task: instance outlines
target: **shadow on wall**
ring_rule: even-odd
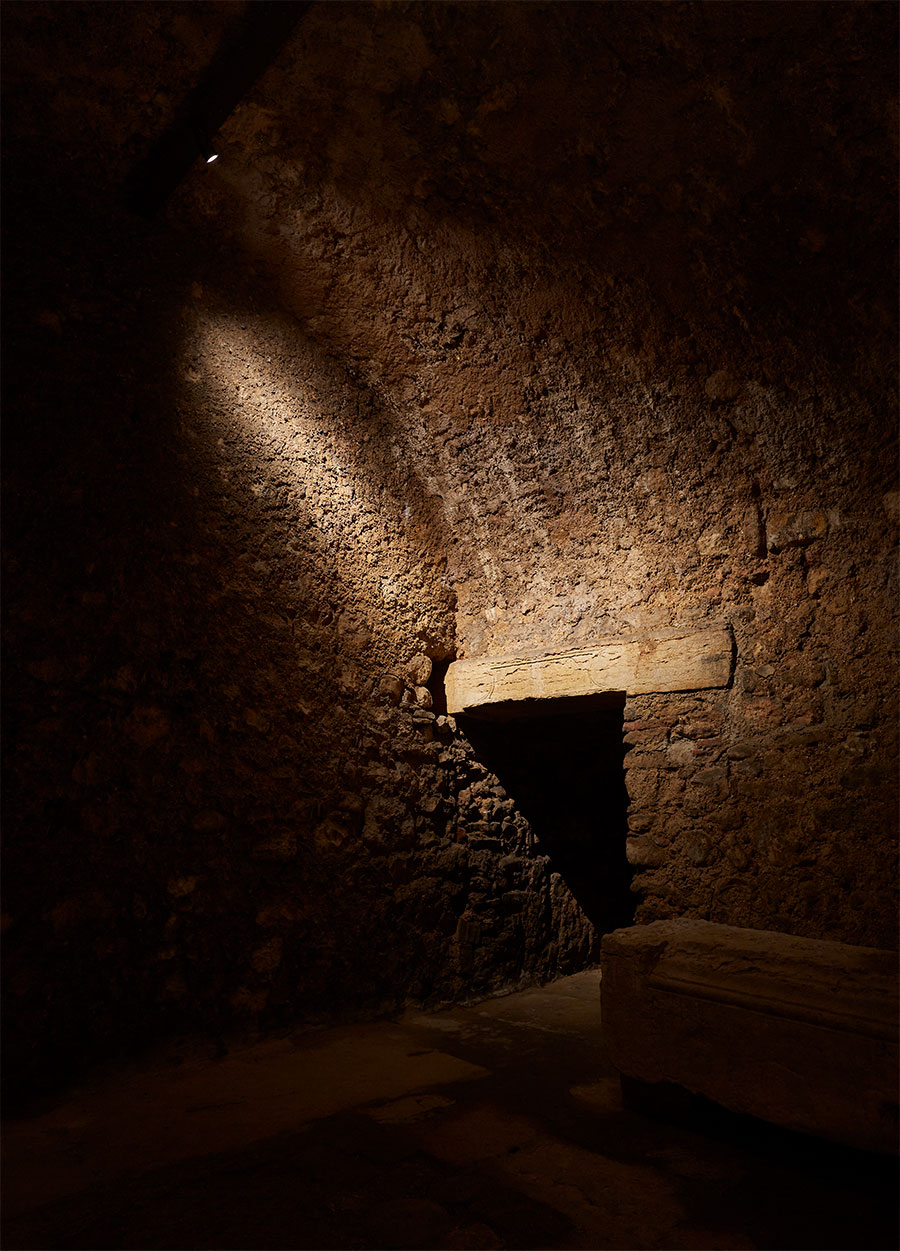
[[[384,1012],[450,970],[451,920],[427,954],[394,895],[416,874],[417,816],[401,780],[381,786],[371,771],[395,768],[395,726],[371,689],[402,628],[413,647],[414,625],[373,607],[387,562],[377,562],[367,583],[355,578],[339,521],[345,483],[371,488],[370,528],[393,558],[389,573],[412,579],[432,545],[422,489],[391,455],[389,415],[314,348],[286,352],[284,327],[234,265],[229,275],[231,303],[213,304],[216,256],[171,234],[111,218],[109,233],[119,250],[117,318],[73,320],[65,334],[23,337],[7,375],[6,492],[16,515],[5,536],[15,589],[5,603],[8,665],[4,717],[6,1078],[8,1107],[43,1093],[98,1059],[180,1030],[222,1031],[245,1022],[272,1026],[296,1014]],[[217,329],[191,356],[184,349],[187,269],[206,283]],[[416,580],[416,612],[431,621],[453,620],[434,561]],[[362,836],[367,801],[389,792],[399,831],[394,843]],[[48,289],[81,219],[74,219],[31,269]],[[308,468],[290,449],[306,446],[306,382],[315,390],[317,464]],[[262,367],[275,347],[296,371],[293,398]],[[361,407],[335,433],[325,419],[351,388]],[[368,434],[373,444],[363,467],[341,453]],[[228,370],[229,347],[240,353],[240,395]],[[73,381],[60,399],[59,378]],[[276,463],[276,440],[288,448]]]
[[[540,852],[546,854],[597,931],[597,948],[602,934],[633,922],[634,902],[630,889],[632,872],[625,857],[628,797],[625,784],[623,710],[619,708],[580,708],[576,711],[494,720],[459,716],[458,721],[481,763],[496,776],[530,824]]]

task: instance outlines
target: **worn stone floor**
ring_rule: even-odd
[[[248,1047],[217,1060],[199,1055],[150,1059],[95,1080],[38,1114],[8,1124],[3,1135],[5,1248],[285,1249],[290,1248],[720,1248],[897,1248],[897,1161],[859,1154],[748,1122],[716,1116],[674,1123],[623,1106],[617,1077],[604,1057],[600,1034],[598,973],[586,972],[537,989],[430,1015],[415,1013],[396,1021],[309,1031]]]

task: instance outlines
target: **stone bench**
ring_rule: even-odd
[[[898,956],[891,952],[685,919],[619,929],[603,938],[601,999],[604,1037],[610,1061],[624,1075],[641,1083],[674,1083],[737,1112],[868,1150],[898,1150]]]

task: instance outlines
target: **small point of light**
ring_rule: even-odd
[[[191,121],[189,127],[199,153],[207,165],[216,161],[219,155],[213,144],[211,135],[204,119],[198,116],[194,116]]]

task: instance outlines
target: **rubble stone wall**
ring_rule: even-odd
[[[219,162],[194,169],[155,222],[125,211],[122,186],[245,9],[241,4],[20,5],[5,20],[6,160],[6,987],[8,1063],[31,1080],[156,1035],[201,1028],[217,1033],[458,998],[582,968],[635,900],[639,920],[683,915],[884,947],[895,942],[896,579],[895,12],[889,5],[339,4],[316,5],[218,135]],[[630,811],[626,831],[608,725],[583,728],[598,747],[597,839],[634,868],[633,890],[590,922],[563,876],[565,829],[545,838],[439,700],[447,660],[689,624],[730,625],[737,647],[730,689],[629,699],[622,727]],[[553,786],[571,789],[557,751]]]

